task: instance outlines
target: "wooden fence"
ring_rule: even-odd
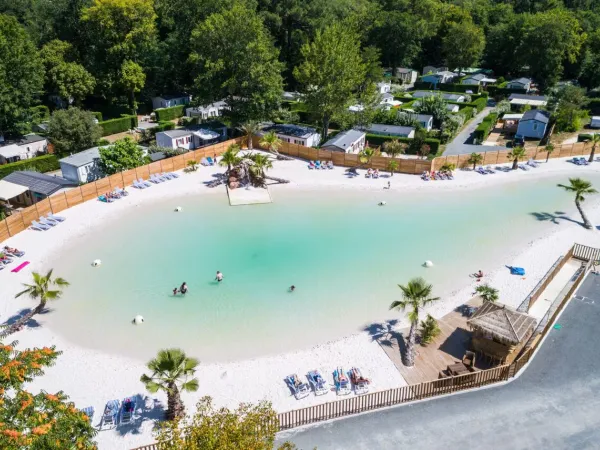
[[[38,220],[41,216],[51,213],[56,213],[89,200],[95,200],[99,196],[118,187],[122,188],[131,185],[133,181],[140,178],[147,179],[153,174],[178,170],[185,168],[190,160],[199,161],[204,157],[220,155],[233,143],[238,143],[242,140],[238,138],[213,145],[170,158],[159,161],[130,170],[124,171],[55,195],[38,202],[31,206],[19,211],[14,212],[4,220],[0,222],[0,243],[29,227],[33,220]]]
[[[388,171],[388,165],[392,158],[381,156],[374,156],[368,165],[360,162],[359,155],[348,153],[317,149],[287,142],[284,141],[278,151],[283,154],[308,160],[332,161],[334,165],[346,167],[356,167],[361,165],[366,168],[370,168]],[[415,158],[393,158],[398,163],[398,167],[394,172],[409,174],[421,174],[425,171],[432,171],[432,161]],[[261,137],[254,137],[253,142],[255,147],[262,148],[259,144]]]
[[[575,244],[572,249],[572,254],[573,258],[581,260],[587,262],[592,262],[596,261],[600,259],[600,249],[595,248],[586,246],[579,244]]]
[[[568,144],[554,147],[554,151],[548,157],[552,159],[586,155],[590,154],[592,145],[587,142]],[[462,154],[460,155],[453,155],[438,157],[433,160],[431,170],[437,171],[446,163],[454,164],[458,168],[464,168],[472,165],[468,162],[472,154]],[[483,159],[480,165],[484,165],[505,164],[513,161],[508,157],[510,150],[495,150],[497,151],[479,152]],[[526,148],[526,159],[541,159],[545,160],[548,155],[544,147]]]

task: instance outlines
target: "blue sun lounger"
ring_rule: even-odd
[[[215,164],[215,161],[210,157],[205,158],[207,159],[207,161],[209,164],[211,166]]]
[[[136,397],[128,397],[123,400],[121,407],[121,413],[120,424],[127,424],[132,422],[134,418],[135,411],[137,406]]]
[[[343,370],[343,368],[339,367],[333,372],[334,382],[336,389],[337,395],[347,395],[351,393],[351,384]]]
[[[305,383],[301,382],[297,374],[293,374],[286,377],[285,380],[288,386],[292,392],[295,398],[298,400],[302,399],[308,396],[310,392],[308,385]]]
[[[307,375],[308,380],[314,391],[317,396],[323,395],[329,393],[329,387],[326,381],[318,370],[312,370]]]
[[[116,427],[118,423],[120,408],[120,404],[119,400],[111,400],[106,403],[103,414],[100,424],[100,429],[107,427]]]
[[[520,267],[518,267],[508,266],[509,270],[510,270],[511,274],[516,275],[522,276],[525,275],[525,269]]]

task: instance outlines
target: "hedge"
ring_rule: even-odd
[[[479,143],[483,142],[489,135],[497,121],[498,115],[497,113],[491,113],[484,118],[482,122],[478,125],[473,134],[474,139]]]
[[[578,137],[577,142],[584,142],[589,141],[592,139],[592,135],[590,134],[579,134]]]
[[[437,87],[438,90],[449,93],[465,93],[470,90],[476,95],[480,92],[480,86],[476,85],[468,85],[453,83],[440,83],[436,85],[430,82],[416,81],[414,85],[415,90],[432,90]]]
[[[187,105],[179,105],[174,107],[164,108],[159,108],[154,111],[156,115],[156,119],[158,122],[163,121],[167,121],[178,118],[184,115],[184,107]]]
[[[29,170],[43,173],[60,169],[60,165],[56,155],[51,154],[20,161],[4,165],[0,165],[0,179],[3,178],[11,173],[16,171]]]
[[[152,128],[153,133],[164,131],[171,130],[175,129],[175,125],[173,122],[167,121],[159,121],[157,127]]]
[[[387,141],[396,140],[396,139],[400,142],[409,144],[414,140],[410,138],[391,136],[385,136],[373,134],[366,134],[366,141],[370,143],[368,144],[381,145]],[[439,139],[426,138],[423,142],[431,147],[431,154],[435,154],[439,151],[440,143]],[[408,154],[416,154],[416,150],[410,148],[405,152]]]
[[[110,135],[126,131],[137,127],[137,116],[133,115],[125,115],[120,118],[108,120],[107,121],[99,122],[99,124],[102,129],[102,136]]]
[[[470,106],[465,106],[456,113],[463,116],[465,124],[468,120],[469,120],[473,118],[474,114],[474,108]]]
[[[96,111],[92,111],[91,113],[93,114],[98,121],[98,122],[102,122],[103,120],[103,116],[102,112]]]
[[[495,85],[489,85],[487,88],[489,95],[495,97],[507,97],[514,93],[515,94],[527,94],[527,91],[523,89],[511,89],[502,87]]]

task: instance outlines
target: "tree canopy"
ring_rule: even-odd
[[[58,110],[53,113],[48,124],[48,137],[58,153],[72,153],[81,151],[93,147],[100,138],[101,134],[100,128],[95,121],[95,116],[90,112],[75,107],[64,110]]]
[[[146,158],[143,151],[138,144],[129,137],[125,137],[111,145],[104,147],[100,147],[99,151],[100,155],[100,168],[103,173],[107,175],[111,175],[122,171],[136,168],[146,163]]]

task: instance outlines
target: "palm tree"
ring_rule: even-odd
[[[493,302],[497,301],[499,297],[499,290],[487,284],[483,284],[475,287],[475,292],[482,298],[484,302]]]
[[[392,159],[388,163],[388,170],[390,171],[391,175],[392,177],[394,173],[394,172],[398,170],[398,163],[397,161]]]
[[[518,162],[521,160],[525,159],[527,156],[526,150],[522,147],[520,146],[516,146],[518,147],[514,147],[507,155],[507,159],[508,158],[513,160],[512,170],[516,170],[518,167]]]
[[[456,168],[456,165],[452,163],[445,163],[440,167],[440,171],[442,172],[449,173],[451,174]]]
[[[383,145],[383,149],[386,154],[393,158],[400,154],[404,154],[406,149],[406,144],[402,143],[397,139],[386,141]]]
[[[26,294],[33,300],[39,300],[39,304],[32,310],[19,319],[0,333],[0,339],[1,339],[19,330],[35,315],[44,311],[48,300],[55,300],[60,298],[62,294],[62,288],[69,286],[68,282],[61,277],[52,278],[53,271],[52,269],[44,276],[36,272],[32,272],[33,284],[22,284],[27,288],[15,295],[15,299]],[[52,287],[57,287],[53,291]]]
[[[473,170],[475,170],[477,164],[480,164],[483,160],[483,156],[479,153],[474,153],[476,152],[472,153],[467,161],[469,164],[473,164]]]
[[[198,165],[197,161],[193,160],[191,160],[187,162],[187,170],[190,171],[196,171],[198,167]]]
[[[419,324],[419,315],[420,309],[433,302],[439,300],[439,297],[432,297],[432,285],[427,283],[424,279],[419,277],[411,279],[406,286],[398,285],[402,291],[403,300],[395,301],[390,305],[390,309],[396,309],[400,311],[405,311],[410,308],[407,314],[411,324],[408,340],[406,344],[406,351],[403,359],[405,365],[411,367],[414,365],[416,332]]]
[[[421,345],[425,346],[431,343],[441,332],[441,330],[435,318],[428,314],[425,321],[421,321]]]
[[[546,164],[549,160],[549,157],[550,155],[555,149],[554,145],[551,143],[549,143],[545,148],[545,152],[547,153]]]
[[[264,134],[259,143],[260,145],[276,155],[279,155],[278,150],[281,146],[283,142],[277,135],[274,131],[271,131],[265,134]]]
[[[265,176],[265,171],[272,168],[273,166],[271,158],[264,154],[254,154],[250,157],[254,163],[250,168],[254,173],[257,177],[264,178]]]
[[[375,154],[375,150],[369,147],[365,147],[359,154],[359,162],[360,160],[362,166],[368,165]]]
[[[240,149],[239,145],[235,144],[231,144],[227,149],[221,156],[221,160],[217,163],[221,166],[227,166],[227,172],[231,171],[232,167],[239,163],[240,159],[238,155]]]
[[[596,194],[598,191],[592,187],[591,182],[580,178],[569,178],[570,185],[557,184],[558,186],[564,189],[569,192],[575,192],[575,204],[581,216],[584,223],[584,227],[588,229],[592,229],[593,228],[591,223],[585,214],[581,206],[581,202],[585,201],[584,195]]]
[[[184,417],[184,407],[180,397],[180,391],[191,392],[197,391],[199,386],[197,378],[188,378],[194,375],[196,367],[200,364],[196,358],[188,358],[183,350],[179,349],[167,349],[165,350],[160,350],[156,358],[147,363],[147,368],[153,372],[150,376],[144,374],[140,377],[140,381],[145,384],[146,389],[151,393],[155,393],[161,390],[166,392],[167,396],[167,409],[166,416],[168,420],[178,419]]]
[[[253,121],[249,121],[242,125],[240,128],[244,136],[247,140],[247,146],[249,150],[253,150],[253,137],[259,130],[259,124]]]
[[[592,147],[588,162],[593,162],[595,155],[596,147],[598,143],[599,141],[600,143],[600,134],[594,133],[591,137]]]

